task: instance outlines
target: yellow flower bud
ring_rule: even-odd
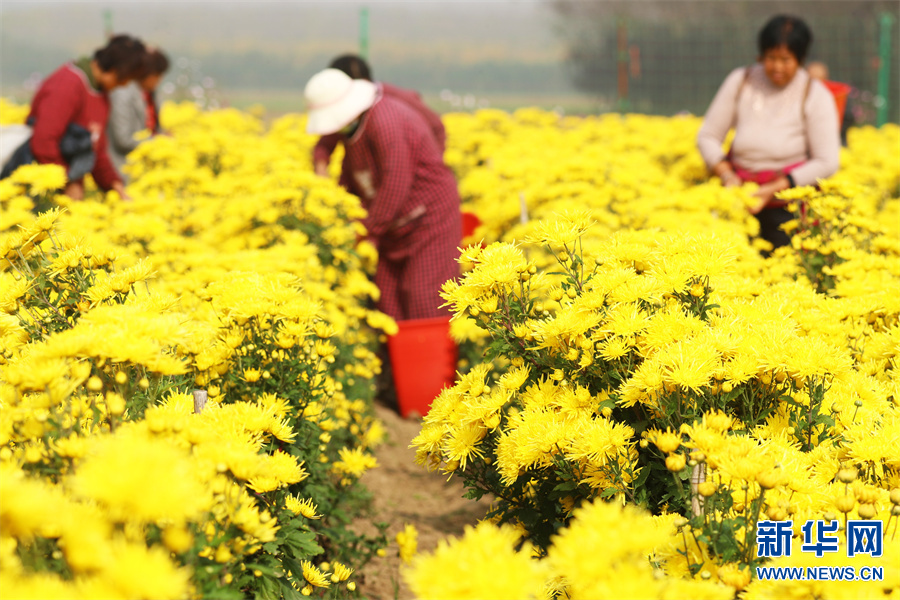
[[[698,488],[698,492],[704,497],[709,497],[713,495],[716,491],[718,487],[716,483],[709,481],[699,483]]]
[[[175,553],[183,553],[190,549],[193,544],[193,536],[186,528],[178,526],[178,527],[173,526],[165,529],[162,534],[162,540],[165,546],[171,551]]]
[[[106,395],[106,403],[109,414],[117,416],[123,414],[126,406],[126,401],[121,395],[113,392],[108,392]]]
[[[767,489],[771,489],[781,484],[782,480],[782,474],[779,469],[773,468],[758,474],[756,477],[757,481],[762,488]]]
[[[845,495],[835,499],[834,504],[838,511],[842,513],[847,513],[851,511],[854,507],[856,503],[855,497],[849,495]]]
[[[846,484],[850,483],[856,479],[858,474],[857,470],[854,468],[844,468],[840,469],[837,475],[839,481]]]
[[[653,440],[656,446],[664,453],[671,453],[676,451],[680,446],[682,441],[680,435],[670,432],[666,432],[656,436],[656,440]]]
[[[30,446],[26,449],[24,457],[26,463],[35,463],[40,462],[43,458],[43,453],[42,449],[38,446]]]
[[[862,519],[872,519],[876,516],[877,512],[874,504],[870,504],[861,504],[858,508],[857,512]]]
[[[890,501],[896,505],[900,505],[900,488],[893,488],[890,493]]]
[[[675,472],[679,472],[685,467],[686,463],[686,459],[684,455],[680,454],[670,454],[666,459],[666,466],[668,470]]]
[[[766,514],[770,520],[775,521],[783,521],[788,517],[787,512],[783,508],[779,507],[770,507]]]
[[[228,562],[232,558],[232,554],[230,550],[227,546],[223,544],[218,547],[215,553],[215,561],[221,563]]]

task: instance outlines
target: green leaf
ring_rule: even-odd
[[[259,584],[259,588],[256,597],[262,600],[278,600],[282,597],[279,591],[279,585],[277,580],[271,577],[265,575],[256,579]]]
[[[284,578],[279,580],[280,587],[282,592],[282,597],[286,600],[303,600],[305,597],[297,590],[292,587],[290,582]]]
[[[632,488],[642,488],[646,482],[649,477],[651,470],[650,468],[642,468],[639,473],[633,484]]]
[[[281,558],[282,567],[285,571],[285,578],[289,578],[288,571],[299,581],[301,581],[303,576],[303,571],[301,562],[285,554]]]
[[[474,500],[478,500],[482,498],[484,494],[484,491],[476,488],[470,488],[464,493],[463,497],[467,499]]]
[[[316,534],[312,532],[291,531],[285,538],[284,545],[292,551],[293,556],[302,559],[307,559],[322,553],[324,551],[322,547],[315,542]]]
[[[262,548],[269,554],[274,555],[278,554],[278,545],[272,541],[267,543],[263,544]]]
[[[603,491],[600,495],[600,497],[605,499],[608,498],[613,497],[619,490],[615,488],[610,487],[603,490]]]
[[[565,481],[553,487],[553,491],[558,491],[562,492],[567,491],[571,491],[577,487],[577,483],[573,481]]]

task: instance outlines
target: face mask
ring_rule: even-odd
[[[351,137],[355,133],[358,128],[361,120],[357,118],[339,131],[343,135],[347,137]]]

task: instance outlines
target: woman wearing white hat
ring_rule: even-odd
[[[381,292],[378,309],[398,320],[423,319],[449,315],[439,294],[444,281],[458,276],[458,247],[461,241],[461,220],[460,201],[454,174],[444,163],[442,153],[429,126],[423,117],[400,100],[380,94],[375,83],[362,79],[353,79],[338,69],[325,69],[311,78],[305,89],[308,112],[308,133],[323,135],[339,132],[343,135],[346,155],[342,180],[350,192],[359,197],[369,214],[362,222],[379,252],[375,281]]]

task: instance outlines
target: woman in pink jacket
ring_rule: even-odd
[[[777,247],[789,244],[791,238],[779,227],[793,217],[774,196],[776,192],[796,186],[813,185],[835,173],[839,167],[840,131],[834,98],[825,86],[811,77],[802,66],[812,41],[812,33],[802,20],[794,16],[778,15],[770,20],[758,34],[759,57],[756,64],[736,69],[726,78],[709,107],[697,139],[698,149],[711,172],[720,178],[724,186],[736,186],[748,181],[758,183],[757,204],[750,209],[760,223],[760,236]],[[730,128],[736,129],[728,155],[721,148]]]

